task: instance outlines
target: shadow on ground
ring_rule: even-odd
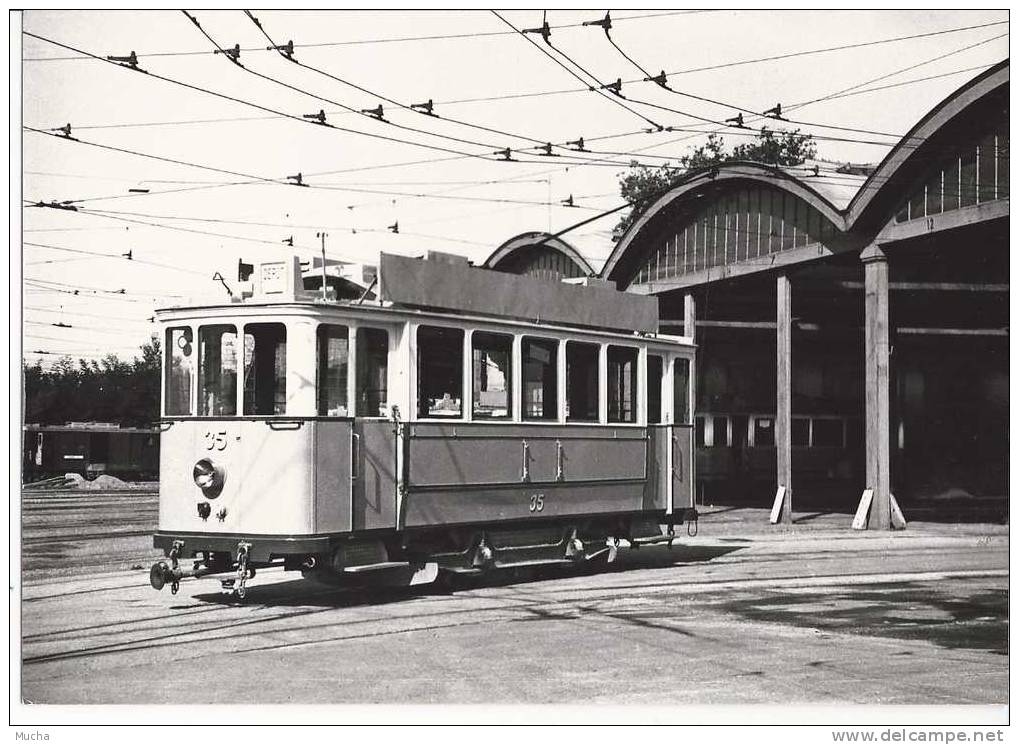
[[[265,585],[249,584],[244,601],[224,592],[210,592],[193,595],[193,599],[198,602],[226,605],[257,605],[269,607],[312,606],[339,608],[387,604],[424,596],[441,597],[475,589],[525,585],[532,582],[602,574],[607,575],[636,570],[662,569],[684,564],[707,562],[740,550],[742,545],[725,546],[676,546],[671,549],[663,546],[646,547],[624,553],[615,563],[591,562],[583,565],[562,567],[558,565],[500,569],[481,575],[451,575],[433,584],[406,588],[392,588],[357,585],[332,586],[301,578]],[[213,578],[200,581],[214,582]]]

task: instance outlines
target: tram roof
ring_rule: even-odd
[[[617,290],[613,283],[593,277],[576,278],[562,281],[512,274],[472,265],[465,257],[430,251],[424,258],[381,253],[377,284],[378,297],[363,304],[349,299],[333,300],[323,298],[319,291],[307,287],[297,256],[288,262],[270,262],[260,265],[254,280],[225,302],[220,299],[200,299],[157,310],[158,314],[173,314],[184,310],[259,307],[298,304],[319,307],[371,309],[382,306],[391,310],[427,311],[628,333],[657,333],[659,323],[657,299]]]

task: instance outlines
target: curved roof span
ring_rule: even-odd
[[[612,280],[622,279],[616,276],[621,260],[658,217],[677,204],[702,199],[706,188],[721,192],[726,186],[751,185],[777,190],[803,201],[817,212],[838,231],[844,231],[845,223],[841,208],[847,203],[849,198],[841,181],[829,181],[824,177],[802,179],[789,172],[802,169],[785,169],[770,165],[745,162],[734,162],[711,168],[703,168],[692,172],[678,184],[651,204],[630,226],[619,241],[603,267],[601,277]]]
[[[1000,100],[1007,110],[1010,61],[1006,59],[973,78],[932,108],[899,142],[888,154],[857,192],[845,212],[847,228],[853,229],[894,210],[894,202],[903,196],[902,191],[918,174],[929,167],[929,161],[941,155],[945,141],[951,142],[960,127],[971,127],[973,122],[983,118],[985,109],[992,107]]]
[[[658,292],[670,286],[689,285],[863,247],[890,221],[907,222],[917,217],[999,200],[997,212],[1007,212],[1008,186],[1007,173],[999,178],[997,161],[1003,158],[1007,168],[1009,59],[982,72],[935,106],[896,144],[880,164],[866,178],[845,173],[820,172],[809,165],[788,168],[741,161],[693,171],[639,214],[617,243],[599,275],[623,285],[644,285],[636,291]],[[927,182],[941,184],[932,198]],[[959,180],[954,190],[944,186]]]
[[[534,274],[543,276],[560,275],[554,278],[569,277],[595,276],[597,273],[575,248],[565,241],[546,232],[538,231],[529,231],[510,238],[497,248],[483,263],[484,268],[523,274]]]

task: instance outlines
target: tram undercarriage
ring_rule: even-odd
[[[279,538],[263,540],[220,535],[177,538],[157,533],[156,544],[168,547],[167,559],[152,564],[149,581],[157,591],[168,585],[174,594],[184,578],[219,577],[223,590],[245,598],[246,584],[260,568],[281,567],[286,571],[300,571],[304,578],[339,586],[410,586],[428,584],[453,575],[482,575],[497,570],[529,566],[578,565],[593,561],[612,563],[620,550],[634,550],[646,545],[666,544],[670,549],[676,539],[675,525],[686,523],[689,535],[696,535],[697,511],[688,507],[674,514],[667,523],[645,516],[611,516],[535,524],[456,527],[381,536],[338,535],[314,537],[282,546]],[[298,548],[307,548],[306,552],[291,552]]]

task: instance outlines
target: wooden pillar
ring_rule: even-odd
[[[874,491],[868,524],[870,530],[889,530],[891,526],[890,469],[889,353],[889,281],[887,257],[878,246],[872,245],[861,253],[865,278],[865,388],[866,460],[867,487]]]
[[[791,424],[792,364],[791,349],[792,324],[791,305],[791,282],[787,275],[779,274],[777,278],[777,318],[776,371],[777,375],[775,437],[777,464],[777,486],[785,489],[785,497],[781,507],[780,523],[792,523],[792,499]]]
[[[684,295],[684,335],[690,337],[691,339],[695,337],[696,329],[696,301],[693,293],[688,293]]]

